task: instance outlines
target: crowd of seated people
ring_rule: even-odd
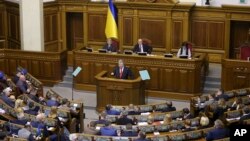
[[[68,119],[67,121],[67,117],[60,117],[58,110],[65,112],[60,114],[65,115],[64,113],[73,113],[69,116],[72,120],[72,116],[78,116],[76,105],[71,105],[67,99],[63,99],[59,100],[56,96],[53,95],[50,97],[47,96],[46,98],[42,96],[37,94],[37,89],[30,81],[26,80],[27,70],[25,69],[19,69],[15,75],[12,80],[7,81],[13,81],[21,92],[21,96],[17,95],[16,91],[13,91],[11,87],[6,83],[7,79],[5,78],[5,74],[0,70],[0,86],[2,89],[0,96],[2,104],[7,105],[3,107],[0,107],[1,113],[5,113],[14,118],[7,121],[10,123],[18,125],[22,127],[19,133],[17,132],[13,133],[16,135],[21,135],[19,136],[28,140],[37,140],[37,138],[48,137],[52,140],[58,140],[57,134],[61,129],[63,132],[61,138],[67,141],[70,133],[67,127],[72,125],[65,125],[70,123]],[[45,118],[47,122],[47,118],[55,120],[56,124],[50,127],[48,123],[45,123]],[[30,127],[37,128],[37,132],[34,134],[29,131]],[[79,125],[74,128],[79,129]],[[2,138],[7,137],[3,135]],[[9,130],[7,135],[10,134]],[[10,130],[9,126],[7,129]],[[24,98],[26,96],[29,98]],[[71,107],[74,106],[74,108]]]

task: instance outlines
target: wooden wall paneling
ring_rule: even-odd
[[[106,19],[106,13],[94,14],[90,13],[92,14],[88,14],[88,41],[103,42],[107,41],[106,40],[105,32],[103,31],[105,31]]]
[[[7,69],[5,63],[6,65],[5,60],[6,59],[2,58],[0,60],[0,70],[4,72],[8,71],[5,69]]]
[[[178,77],[177,81],[179,82],[178,85],[179,90],[177,91],[182,92],[188,92],[188,84],[190,83],[188,78],[188,74],[189,75],[187,70],[183,70],[181,68],[178,72]]]
[[[6,27],[5,24],[5,12],[4,5],[0,4],[0,48],[5,48],[5,41],[6,43],[5,38],[6,37],[5,32]]]
[[[158,90],[160,87],[160,82],[158,82],[163,80],[159,80],[156,78],[159,78],[160,72],[159,68],[150,67],[148,70],[149,72],[150,77],[149,88],[153,90]]]
[[[41,67],[39,64],[39,61],[35,60],[31,60],[31,69],[32,75],[36,76],[40,76],[38,75],[42,73],[40,73]]]
[[[208,25],[208,48],[219,49],[224,49],[224,40],[225,26],[224,22],[210,21]]]
[[[179,49],[181,44],[183,41],[183,21],[181,20],[173,20],[172,23],[172,33],[171,37],[173,38],[172,41],[172,47],[178,49]]]
[[[191,36],[191,41],[194,45],[194,47],[201,48],[206,48],[207,40],[207,21],[198,20],[194,20],[192,21]]]
[[[134,42],[133,44],[133,18],[131,17],[123,17],[123,45],[128,46],[133,46]]]
[[[8,62],[7,62],[9,65],[9,70],[8,74],[12,74],[15,73],[16,70],[18,66],[17,60],[15,59],[8,59]]]
[[[162,19],[156,19],[140,18],[139,21],[139,37],[142,38],[147,38],[151,40],[152,42],[152,47],[155,48],[163,48],[163,50],[166,46],[166,32],[169,32],[166,29],[166,20]],[[153,27],[155,28],[152,28]]]
[[[44,61],[45,62],[41,62],[40,65],[44,68],[45,68],[43,71],[43,76],[46,77],[50,77],[56,74],[53,73],[53,63],[52,62]]]
[[[16,60],[18,61],[18,65],[19,65],[24,68],[30,68],[30,64],[29,66],[30,62],[31,61],[24,59],[22,60]]]
[[[161,77],[163,82],[162,84],[163,84],[161,87],[162,90],[167,91],[173,91],[174,86],[175,82],[176,81],[174,76],[173,74],[174,70],[170,68],[164,68],[166,69],[162,69],[162,76],[164,77]]]
[[[44,37],[45,47],[45,51],[47,51],[56,52],[60,50],[60,47],[58,46],[59,42],[58,35],[59,34],[58,27],[58,15],[56,10],[52,9],[51,11],[46,11],[44,15]]]

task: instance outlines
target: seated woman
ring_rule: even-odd
[[[191,58],[191,51],[189,47],[188,48],[188,43],[187,42],[183,42],[181,47],[178,51],[177,56],[179,58],[182,56],[188,56],[186,57]]]

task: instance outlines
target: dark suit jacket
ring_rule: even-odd
[[[149,53],[149,55],[152,51],[152,48],[150,46],[143,44],[143,51]],[[140,52],[140,49],[138,44],[136,44],[133,49],[133,52],[138,53],[136,52]]]
[[[218,128],[216,129],[215,129],[209,132],[208,133],[206,137],[206,140],[209,141],[219,139],[224,138],[229,136],[229,131],[227,129],[223,128]]]
[[[13,101],[8,97],[4,95],[2,95],[1,99],[2,97],[2,99],[5,103],[13,108],[15,107],[15,102]]]
[[[24,125],[29,121],[25,119],[20,120],[19,119],[10,121],[12,123],[22,125]]]
[[[106,44],[103,46],[103,50],[104,49],[108,50],[106,51],[117,52],[117,48],[111,44],[110,48],[109,46],[108,48],[108,44]]]
[[[34,110],[30,109],[28,110],[23,111],[28,114],[35,115],[37,115],[38,112]]]
[[[117,135],[116,131],[117,130],[111,127],[102,127],[100,130],[101,135],[104,136],[116,136]]]
[[[126,125],[130,123],[130,124],[134,124],[133,120],[129,118],[125,117],[120,117],[122,118],[117,119],[116,124],[119,125]]]
[[[222,94],[216,97],[215,98],[216,102],[217,101],[222,98],[226,101],[229,99],[229,96],[225,94]]]
[[[106,114],[109,115],[120,115],[120,112],[116,110],[112,109],[108,110],[106,110]]]
[[[28,94],[29,98],[30,98],[34,101],[38,103],[40,102],[38,97],[34,95],[30,94]]]
[[[131,77],[129,78],[134,79],[133,73],[132,72],[129,68],[124,66],[123,70],[122,77],[120,78],[120,69],[117,65],[117,68],[116,66],[113,72],[115,77],[119,79],[129,79],[127,78]]]
[[[246,115],[243,115],[240,119],[240,123],[243,123],[244,120],[250,119],[250,113]]]
[[[24,81],[18,80],[16,84],[17,88],[18,86],[20,90],[22,93],[27,93],[28,86],[26,82]]]
[[[123,131],[121,134],[121,136],[130,137],[138,136],[138,133],[134,131]]]
[[[52,106],[59,106],[59,102],[54,100],[47,100],[46,105],[51,107]]]
[[[164,108],[160,111],[165,112],[176,111],[176,108],[174,107],[166,107]]]

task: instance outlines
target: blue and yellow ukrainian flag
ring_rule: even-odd
[[[105,33],[107,38],[114,38],[118,39],[118,35],[117,22],[117,10],[114,4],[113,4],[112,0],[109,0],[109,2],[107,16],[105,31]]]

